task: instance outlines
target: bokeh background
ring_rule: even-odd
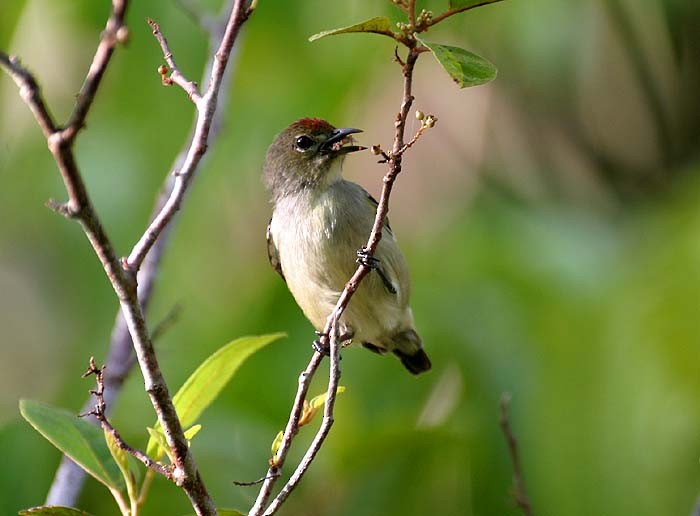
[[[489,85],[459,91],[428,54],[416,66],[415,107],[436,114],[440,121],[408,155],[393,196],[391,221],[412,270],[414,314],[435,369],[414,379],[394,360],[352,348],[343,353],[343,383],[347,388],[337,405],[335,426],[317,461],[281,513],[291,515],[518,515],[510,497],[511,465],[497,421],[500,394],[512,392],[511,421],[520,443],[526,486],[537,515],[689,515],[700,488],[700,5],[695,0],[511,0],[445,21],[428,39],[471,49],[498,65],[499,79]],[[278,131],[301,116],[321,116],[339,125],[365,128],[361,142],[389,146],[402,83],[390,40],[372,35],[346,35],[308,43],[308,35],[386,13],[398,22],[401,13],[387,1],[263,0],[240,40],[224,125],[193,187],[165,257],[148,319],[153,326],[179,303],[182,317],[157,344],[170,387],[177,388],[202,359],[236,336],[284,331],[290,335],[252,357],[201,421],[204,427],[192,446],[217,505],[248,509],[258,490],[234,486],[232,481],[259,478],[265,471],[271,441],[286,421],[298,374],[308,360],[313,332],[265,257],[264,233],[270,210],[259,176],[264,150]],[[12,82],[0,73],[0,458],[0,514],[43,503],[60,454],[18,416],[18,398],[33,398],[78,411],[91,384],[80,377],[91,354],[103,361],[118,304],[80,228],[42,207],[48,197],[65,198],[59,176],[40,133]],[[129,14],[131,42],[117,53],[77,146],[79,163],[101,216],[120,253],[126,254],[144,227],[156,192],[188,132],[194,109],[178,88],[162,88],[156,69],[163,59],[144,18],[159,20],[181,67],[191,78],[199,78],[206,54],[206,37],[172,1],[133,2]],[[108,13],[108,1],[2,0],[0,48],[19,55],[37,74],[57,118],[66,119]],[[129,442],[142,447],[154,418],[137,370],[128,381],[112,420]],[[144,515],[187,514],[187,499],[175,487],[157,480]],[[368,152],[349,157],[345,174],[377,195],[384,170]],[[118,513],[104,487],[90,480],[78,505],[97,515]],[[298,460],[313,431],[305,427],[288,464]],[[447,0],[418,3],[441,12]],[[322,377],[311,390],[323,390]]]

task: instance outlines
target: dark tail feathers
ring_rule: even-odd
[[[431,363],[429,358],[423,349],[419,349],[410,355],[398,349],[396,349],[392,352],[399,358],[401,362],[408,371],[416,375],[431,369]]]
[[[415,330],[409,329],[397,333],[393,337],[393,353],[398,357],[405,368],[413,374],[419,374],[431,369],[431,362],[427,355],[423,350],[422,345],[422,340]]]

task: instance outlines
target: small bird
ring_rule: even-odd
[[[263,180],[272,198],[273,212],[267,231],[268,256],[272,267],[281,275],[299,306],[318,332],[322,331],[344,288],[360,261],[373,269],[361,283],[340,320],[340,332],[343,340],[360,341],[364,347],[381,354],[392,351],[412,374],[417,374],[431,369],[431,363],[422,346],[422,341],[415,329],[412,312],[409,306],[410,282],[406,263],[387,221],[383,228],[383,236],[372,258],[363,249],[371,231],[378,203],[358,184],[342,179],[342,164],[346,154],[366,148],[354,144],[351,134],[362,132],[353,128],[336,128],[323,119],[305,118],[293,123],[278,135],[268,149],[263,168]]]

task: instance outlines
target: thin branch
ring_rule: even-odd
[[[105,378],[105,397],[108,408],[114,406],[123,384],[135,362],[134,349],[130,333],[121,309],[117,314],[110,341]],[[71,506],[75,505],[83,485],[85,477],[84,471],[65,455],[57,471],[46,500],[46,505],[56,505]],[[147,254],[137,275],[138,296],[144,313],[149,304],[161,262],[175,218],[173,217]],[[172,174],[168,174],[158,195],[151,216],[151,221],[163,209],[169,199],[174,186],[176,177]],[[217,48],[223,36],[223,28],[233,7],[233,0],[229,0],[228,4],[222,7],[217,29],[209,34],[209,49]],[[183,148],[175,160],[171,170],[178,170],[182,165],[192,144],[196,125],[196,117],[190,135],[186,140]],[[219,132],[223,110],[220,106],[215,113],[209,135],[210,143]],[[202,76],[208,78],[214,59],[213,50]],[[92,397],[86,401],[83,410],[88,411],[95,401]],[[230,81],[230,74],[226,74],[226,82],[221,86],[220,94],[227,90],[226,84]],[[152,339],[157,338],[158,326],[152,331]],[[145,496],[146,488],[141,495]],[[223,99],[228,99],[224,94]]]
[[[104,391],[105,385],[104,380],[105,364],[98,368],[93,357],[91,357],[88,369],[82,376],[84,378],[95,374],[96,384],[96,389],[90,391],[95,397],[96,403],[92,410],[79,416],[83,417],[90,415],[94,416],[100,423],[103,429],[111,434],[116,444],[123,450],[141,462],[148,468],[162,475],[172,481],[173,479],[173,467],[164,465],[151,459],[149,456],[139,450],[132,447],[124,441],[119,433],[108,420],[106,416],[106,406],[104,398]]]
[[[87,116],[117,44],[126,42],[128,38],[128,30],[124,22],[125,15],[128,5],[128,0],[112,0],[112,9],[86,77],[76,100],[76,104],[67,124],[64,137],[72,141],[84,126]]]
[[[413,32],[416,28],[416,12],[415,14],[416,6],[416,0],[408,0],[407,12],[410,26]]]
[[[45,134],[49,148],[60,170],[69,198],[61,212],[79,222],[95,251],[118,297],[145,381],[145,386],[163,429],[173,457],[173,479],[187,494],[197,514],[216,514],[216,509],[202,482],[158,364],[137,293],[135,274],[158,236],[172,217],[173,211],[161,225],[140,257],[137,267],[124,270],[91,202],[73,153],[75,137],[83,124],[117,42],[125,37],[124,15],[127,5],[127,0],[114,0],[111,14],[70,120],[65,129],[58,130],[47,115],[44,101],[36,102],[41,96],[35,80],[28,81],[26,77],[31,75],[18,65],[18,61],[3,55],[0,62],[19,86],[23,98],[30,106]],[[190,162],[189,178],[206,148],[206,140],[212,121],[219,89],[234,40],[242,24],[250,14],[246,0],[237,0],[234,4],[224,37],[217,53],[208,91],[197,105],[201,115],[197,126],[204,138],[195,137],[186,162]]]
[[[509,416],[509,405],[511,397],[509,393],[504,393],[501,398],[500,403],[500,413],[499,424],[506,440],[513,469],[513,496],[516,506],[522,510],[525,516],[532,516],[533,514],[530,502],[527,496],[524,485],[522,469],[518,448],[517,440],[510,425]]]
[[[245,482],[241,481],[233,481],[234,485],[242,487],[247,487],[261,484],[265,482],[270,477],[266,476],[259,479],[252,481]],[[277,477],[280,474],[278,473]]]
[[[196,83],[187,79],[181,72],[176,64],[165,37],[160,30],[159,24],[148,17],[147,22],[151,27],[153,35],[160,45],[164,55],[164,58],[170,69],[170,75],[166,78],[167,70],[161,74],[163,77],[163,85],[175,84],[181,87],[187,94],[190,100],[197,104],[201,101],[201,96],[198,90]]]
[[[338,364],[333,357],[337,360],[339,352],[337,343],[329,342],[329,336],[337,336],[337,324],[363,279],[372,269],[366,265],[367,261],[362,261],[342,292],[333,311],[329,316],[325,327],[320,337],[321,345],[327,345],[331,352],[331,368],[329,382],[328,398],[324,412],[324,420],[310,447],[292,476],[266,510],[263,509],[270,497],[279,471],[283,466],[291,443],[298,430],[298,423],[303,405],[311,380],[323,358],[319,352],[314,353],[306,369],[299,377],[299,385],[292,410],[283,437],[283,442],[266,476],[270,478],[265,481],[248,516],[273,515],[297,485],[325,439],[333,422],[333,408],[340,371]],[[389,170],[383,180],[383,186],[371,233],[363,250],[367,256],[372,257],[382,237],[382,230],[389,208],[389,200],[393,185],[402,167],[402,149],[405,145],[405,130],[406,122],[413,100],[412,92],[413,70],[420,53],[414,47],[410,47],[406,61],[401,65],[404,78],[401,107],[396,117],[393,147],[388,162]]]
[[[297,433],[299,428],[299,422],[303,409],[303,403],[306,398],[311,381],[323,358],[322,354],[318,352],[314,352],[310,361],[306,368],[300,375],[298,379],[298,388],[292,408],[291,413],[283,434],[283,438],[280,446],[274,458],[270,460],[270,465],[261,489],[255,502],[249,513],[250,516],[259,516],[263,511],[271,495],[275,483],[280,474],[293,440]]]
[[[499,2],[504,0],[485,0],[478,3],[472,4],[454,9],[450,9],[444,12],[439,15],[427,20],[425,24],[417,28],[420,33],[426,30],[430,27],[439,23],[445,19],[454,15],[470,10],[487,5]]]
[[[411,140],[404,145],[399,149],[398,154],[403,154],[414,145],[421,137],[427,129],[434,127],[437,119],[434,115],[428,115],[423,119],[421,121],[421,126]],[[391,158],[387,156],[387,160]]]
[[[21,98],[30,108],[44,134],[47,138],[57,130],[56,125],[45,103],[41,94],[40,88],[32,74],[23,66],[17,56],[9,56],[0,50],[0,65],[19,87],[19,93]]]
[[[179,304],[175,304],[171,309],[153,328],[151,331],[151,339],[155,342],[171,329],[178,321],[182,311],[182,306]]]
[[[132,250],[126,262],[130,271],[138,271],[146,255],[164,229],[179,209],[194,173],[200,161],[208,146],[208,139],[216,108],[219,92],[227,63],[229,59],[234,42],[243,24],[253,12],[247,0],[235,0],[230,15],[222,40],[215,54],[211,70],[208,86],[205,92],[196,103],[198,115],[192,143],[180,168],[174,172],[175,182],[170,196],[163,208],[156,216]]]
[[[333,412],[341,374],[340,367],[340,342],[338,326],[338,318],[332,324],[330,343],[330,368],[327,395],[325,403],[323,420],[317,433],[296,469],[290,478],[270,504],[264,513],[265,516],[270,516],[276,513],[287,498],[297,486],[313,461],[329,433],[334,421]]]

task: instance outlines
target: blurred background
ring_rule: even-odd
[[[515,515],[510,490],[512,467],[497,423],[501,393],[512,392],[511,423],[520,442],[527,491],[537,515],[689,515],[700,488],[700,4],[692,0],[506,1],[452,18],[431,32],[427,40],[464,47],[496,63],[500,77],[488,85],[460,91],[428,54],[421,56],[416,69],[415,107],[438,116],[438,124],[410,151],[392,197],[391,222],[412,270],[414,315],[435,368],[427,375],[411,378],[396,361],[353,348],[344,351],[342,383],[348,388],[337,404],[335,426],[317,461],[281,513],[289,515]],[[270,210],[259,176],[265,150],[277,132],[301,116],[323,116],[336,125],[362,127],[361,143],[390,145],[402,81],[391,40],[372,35],[345,35],[308,43],[310,34],[384,14],[400,21],[401,12],[386,1],[263,0],[240,38],[224,125],[195,182],[166,252],[148,319],[153,326],[178,303],[183,309],[177,324],[158,342],[162,369],[174,390],[206,356],[236,336],[284,331],[290,335],[253,356],[200,421],[205,427],[192,444],[205,479],[219,507],[249,508],[258,490],[232,485],[264,475],[272,439],[285,423],[300,370],[307,364],[313,332],[266,258],[264,235]],[[42,207],[48,197],[64,199],[64,188],[38,128],[8,77],[0,73],[0,458],[0,514],[42,503],[61,455],[18,416],[18,398],[33,398],[78,411],[92,382],[80,378],[90,355],[103,362],[118,303],[80,228]],[[98,210],[120,254],[127,254],[146,224],[155,194],[189,131],[193,108],[180,89],[162,87],[156,70],[163,57],[144,20],[148,15],[160,23],[183,72],[198,80],[206,57],[206,37],[171,0],[135,1],[129,10],[130,43],[116,54],[77,146],[79,163]],[[2,0],[0,48],[18,55],[38,76],[55,115],[65,121],[81,84],[109,10],[107,1]],[[131,445],[145,447],[145,427],[155,420],[138,370],[129,379],[112,420]],[[184,494],[164,481],[155,481],[144,515],[186,514],[189,507]],[[345,175],[378,195],[384,170],[368,152],[348,158]],[[118,514],[106,489],[90,479],[78,506],[97,515]],[[299,459],[314,430],[305,427],[289,459],[288,470]],[[442,0],[417,3],[440,13],[448,3]],[[311,392],[323,391],[325,368]],[[411,116],[410,133],[420,126]]]

